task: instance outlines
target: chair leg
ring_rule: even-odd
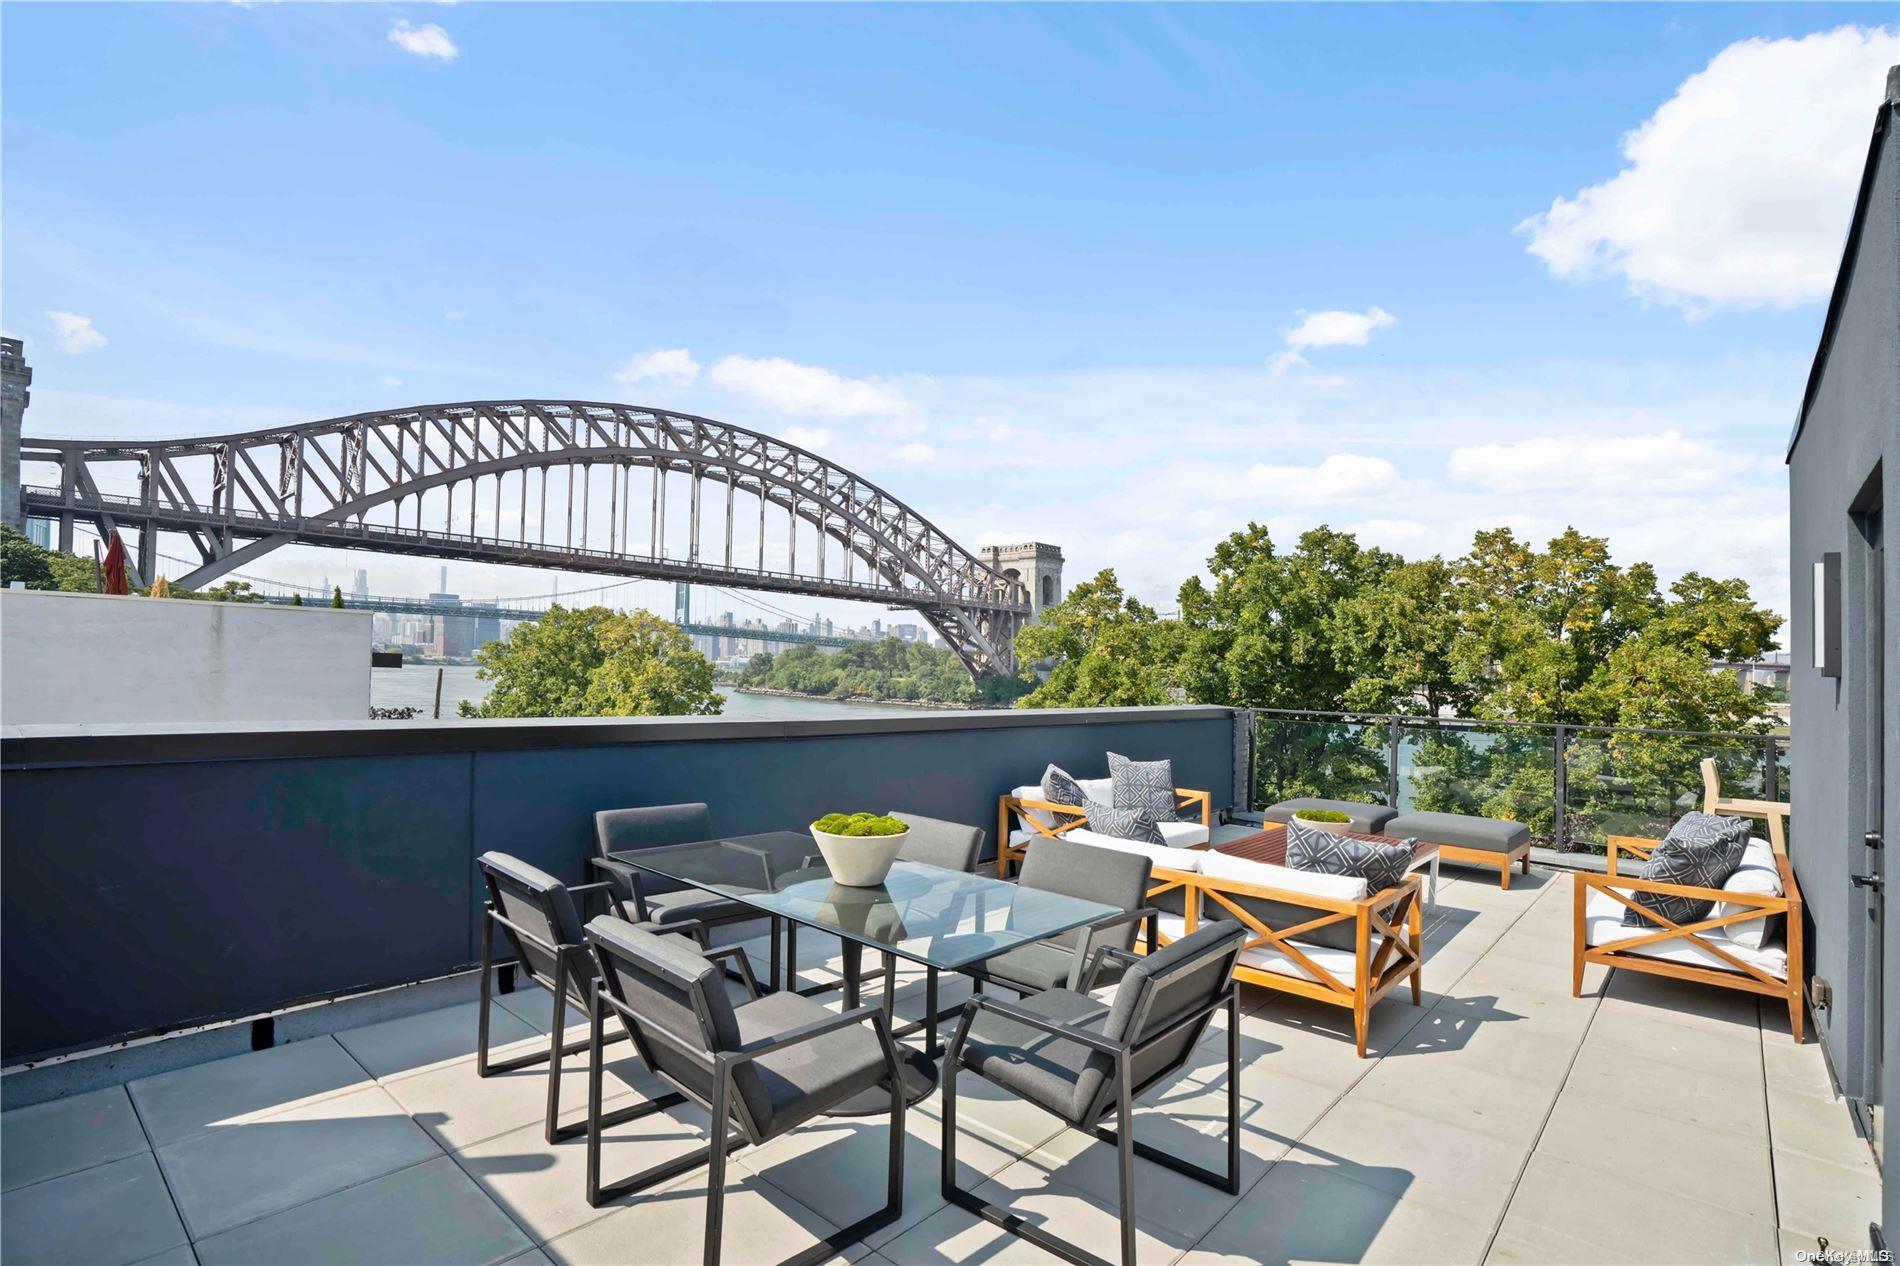
[[[547,1082],[547,1103],[544,1135],[550,1146],[559,1141],[560,1086],[567,1003],[567,966],[565,954],[557,957],[553,1011],[549,1042],[549,1068]],[[589,1047],[595,1066],[590,1072],[590,1078],[598,1080],[600,1055],[592,1046],[592,1032],[590,1027]]]
[[[1240,1191],[1241,1146],[1239,1136],[1239,1100],[1240,1046],[1238,992],[1237,987],[1230,994],[1227,1006],[1229,1035],[1228,1046],[1227,1129],[1228,1136],[1227,1173],[1227,1190],[1229,1195],[1238,1195]]]
[[[719,1266],[723,1228],[723,1191],[725,1178],[727,1121],[729,1114],[727,1099],[730,1076],[723,1064],[715,1072],[711,1104],[712,1142],[708,1160],[707,1203],[704,1232],[703,1266]]]
[[[488,1077],[489,1020],[492,994],[492,953],[493,923],[486,908],[482,920],[478,1022],[478,1044],[476,1066],[478,1077]]]
[[[1117,1115],[1120,1140],[1118,1151],[1119,1205],[1122,1266],[1136,1266],[1136,1234],[1134,1194],[1134,1146],[1129,1061],[1124,1053],[1118,1077]]]
[[[773,915],[769,921],[769,965],[768,969],[769,979],[769,992],[777,992],[781,987],[781,946],[780,941],[782,920]]]

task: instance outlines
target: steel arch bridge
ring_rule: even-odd
[[[164,441],[21,440],[24,511],[57,521],[60,548],[71,552],[76,521],[137,537],[133,562],[140,585],[153,578],[161,530],[189,536],[204,562],[173,585],[194,589],[285,544],[296,543],[697,583],[871,602],[913,609],[938,630],[975,676],[1014,671],[1014,635],[1031,612],[1030,595],[888,492],[816,454],[770,436],[710,419],[624,404],[517,399],[419,406],[233,435]]]

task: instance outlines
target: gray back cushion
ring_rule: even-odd
[[[1164,1032],[1175,1021],[1223,996],[1229,987],[1233,968],[1248,937],[1244,928],[1235,923],[1210,923],[1129,967],[1119,985],[1101,1033],[1109,1039],[1139,1045]],[[1138,1087],[1182,1065],[1210,1023],[1211,1013],[1197,1023],[1189,1024],[1135,1056],[1132,1069],[1133,1086]],[[1109,1067],[1093,1061],[1078,1086],[1077,1116],[1087,1116],[1091,1097],[1110,1088],[1102,1084]],[[1180,975],[1161,984],[1159,979],[1182,967]]]
[[[739,1027],[724,982],[722,967],[706,959],[685,937],[657,935],[616,917],[601,915],[587,924],[587,933],[596,955],[606,989],[638,1018],[627,1026],[643,1039],[653,1059],[653,1069],[707,1100],[712,1090],[712,1057],[715,1052],[736,1050],[740,1043]],[[711,1043],[699,1016],[701,1007],[711,1023]]]
[[[1739,867],[1753,827],[1747,819],[1691,811],[1675,823],[1640,871],[1640,879],[1693,887],[1720,889]],[[1635,892],[1628,894],[1633,901],[1678,924],[1698,921],[1708,916],[1715,902],[1677,895]],[[1623,925],[1635,927],[1661,927],[1632,908],[1624,912]]]
[[[611,853],[695,842],[714,838],[709,807],[703,801],[598,811],[595,816],[598,854],[603,857]],[[688,886],[679,881],[643,872],[640,878],[641,890],[649,895],[678,890]],[[631,897],[630,893],[622,892],[622,898]]]
[[[1153,865],[1147,856],[1121,852],[1060,838],[1037,838],[1029,844],[1019,877],[1020,885],[1102,903],[1126,911],[1142,908]],[[1133,944],[1136,927],[1131,923],[1090,938],[1089,951],[1104,943],[1126,949]]]
[[[1113,806],[1118,809],[1133,809],[1146,813],[1153,821],[1171,821],[1176,819],[1174,784],[1171,760],[1136,761],[1111,751],[1107,756],[1111,779],[1111,795]]]
[[[1287,824],[1286,866],[1295,870],[1368,879],[1369,893],[1375,894],[1400,884],[1413,860],[1416,840],[1383,843],[1357,839],[1303,823],[1295,819]]]
[[[478,859],[490,899],[504,918],[533,936],[558,945],[579,946],[584,944],[582,925],[572,897],[565,884],[548,873],[511,856],[489,851]],[[552,989],[556,972],[554,955],[505,927],[500,930],[517,958],[535,978]],[[570,995],[578,999],[586,997],[586,981],[592,976],[576,958],[570,961]]]
[[[1085,797],[1084,806],[1087,816],[1086,829],[1111,837],[1163,846],[1167,842],[1156,826],[1157,818],[1143,810],[1116,808]]]
[[[966,872],[975,869],[986,837],[984,829],[910,813],[891,811],[887,814],[906,823],[911,828],[898,856],[903,860]]]

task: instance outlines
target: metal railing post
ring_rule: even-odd
[[[1399,808],[1400,719],[1396,714],[1388,717],[1388,740],[1386,790],[1386,806],[1395,810]]]
[[[1554,766],[1556,819],[1553,827],[1552,846],[1559,851],[1564,851],[1567,836],[1567,727],[1562,724],[1557,724],[1554,735],[1556,747]]]
[[[1778,746],[1777,736],[1770,734],[1765,737],[1764,749],[1765,753],[1765,762],[1763,778],[1764,798],[1769,801],[1780,800],[1778,782],[1779,776],[1777,756]]]

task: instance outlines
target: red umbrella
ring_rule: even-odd
[[[125,595],[129,593],[127,578],[126,553],[122,540],[115,531],[112,537],[104,557],[104,590],[107,594]]]

